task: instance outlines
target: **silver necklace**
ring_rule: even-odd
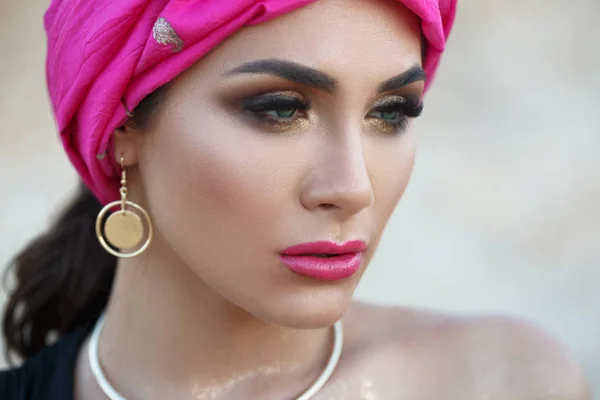
[[[113,388],[106,378],[100,364],[98,356],[98,346],[99,338],[104,322],[104,315],[101,315],[97,321],[91,336],[88,351],[88,358],[91,370],[98,384],[107,397],[111,400],[127,400]],[[299,396],[293,400],[310,400],[325,384],[329,380],[339,361],[341,354],[343,342],[343,332],[341,320],[333,324],[334,340],[332,351],[326,367],[318,378],[314,381],[312,385]]]

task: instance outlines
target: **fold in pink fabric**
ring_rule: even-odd
[[[259,24],[318,0],[53,0],[44,17],[44,23],[48,39],[46,74],[49,93],[61,140],[70,160],[85,183],[102,204],[119,199],[119,168],[111,153],[111,135],[127,118],[126,104],[131,110],[146,96],[175,77],[228,37],[244,26]],[[426,87],[430,85],[446,43],[456,13],[456,0],[398,0],[421,19],[423,34],[428,43],[424,66],[427,77]]]

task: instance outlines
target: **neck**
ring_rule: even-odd
[[[266,393],[255,392],[257,387],[286,398],[308,387],[325,366],[331,350],[332,338],[330,329],[299,330],[283,327],[258,319],[225,299],[209,287],[188,268],[173,258],[161,257],[150,252],[144,256],[120,262],[99,345],[99,357],[107,378],[123,396],[130,400],[141,398],[236,398],[235,393],[256,393],[261,399]]]

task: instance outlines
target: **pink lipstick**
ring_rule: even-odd
[[[350,277],[358,271],[361,264],[362,254],[366,249],[366,244],[362,241],[350,241],[340,245],[333,242],[322,241],[317,242],[301,244],[285,249],[280,255],[280,259],[285,266],[298,275],[321,280],[339,280]]]

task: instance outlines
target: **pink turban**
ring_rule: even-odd
[[[258,24],[311,3],[316,0],[118,0],[53,0],[44,18],[48,41],[46,70],[49,93],[63,144],[72,163],[85,183],[100,201],[104,204],[119,198],[118,167],[110,155],[111,135],[127,118],[125,105],[132,109],[146,96],[178,75],[242,26]],[[422,19],[422,30],[428,44],[424,65],[428,86],[433,77],[455,16],[456,0],[398,0]]]

